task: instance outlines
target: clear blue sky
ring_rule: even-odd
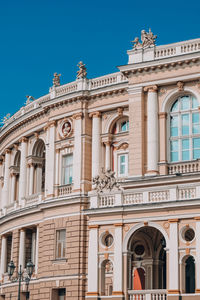
[[[91,78],[118,71],[116,66],[128,63],[126,51],[131,48],[131,40],[140,35],[141,30],[151,28],[154,34],[158,34],[157,45],[164,44],[200,37],[200,0],[185,1],[175,0],[161,1],[109,0],[17,0],[0,0],[0,99],[1,103],[0,120],[7,113],[13,114],[24,104],[26,95],[31,95],[37,98],[47,93],[52,83],[53,72],[62,73],[61,82],[63,84],[75,80],[78,61],[83,60],[88,69],[88,77]]]

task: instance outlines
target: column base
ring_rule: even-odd
[[[112,294],[112,300],[123,300],[124,298],[124,293],[121,291],[113,291]]]
[[[159,172],[156,170],[148,170],[145,174],[145,176],[154,176],[159,175]]]

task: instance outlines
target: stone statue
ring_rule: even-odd
[[[60,86],[60,78],[61,74],[57,74],[57,72],[55,72],[54,75],[53,82],[53,86],[58,87],[56,86]]]
[[[82,63],[84,62],[80,61],[77,66],[79,67],[79,70],[77,72],[77,79],[81,79],[86,78],[87,74],[87,72],[86,65]]]
[[[28,94],[26,97],[27,99],[25,103],[27,105],[33,101],[34,100],[36,99],[32,96],[28,96]]]
[[[97,175],[97,176],[93,178],[93,184],[96,185],[95,188],[97,191],[97,193],[102,193],[104,189],[105,190],[109,190],[110,191],[114,189],[115,188],[120,189],[120,187],[116,179],[115,174],[111,169],[107,169],[105,172],[103,168],[102,169],[102,175]]]
[[[139,38],[137,37],[132,41],[133,45],[134,50],[135,49],[139,49],[142,48],[144,49],[155,45],[155,40],[156,42],[157,35],[154,35],[151,31],[151,29],[149,29],[149,32],[147,32],[144,30],[141,31],[141,43],[139,42]]]

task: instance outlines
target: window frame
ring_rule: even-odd
[[[167,127],[168,135],[167,133],[168,139],[167,147],[168,149],[168,161],[170,164],[183,163],[190,161],[194,161],[200,158],[193,158],[193,149],[194,151],[193,144],[193,139],[196,138],[200,138],[200,132],[198,133],[193,133],[193,117],[192,117],[194,113],[199,113],[199,125],[200,123],[200,113],[198,108],[199,106],[199,101],[197,97],[191,93],[186,93],[184,94],[180,94],[171,102],[168,113],[168,118]],[[173,112],[171,112],[171,110],[175,102],[180,100],[180,99],[185,96],[189,96],[190,105],[189,109],[185,110],[182,110],[180,106],[182,104],[179,104],[178,110]],[[182,120],[182,115],[186,114],[190,115],[189,116],[189,134],[185,135],[182,135],[182,128],[181,124]],[[172,135],[171,137],[171,118],[173,115],[178,117],[178,135],[173,137]],[[171,142],[173,141],[177,141],[178,143],[178,160],[174,161],[172,161],[171,156]],[[187,160],[183,160],[183,154],[182,141],[188,139],[189,141],[189,159]],[[195,98],[198,103],[198,104],[197,108],[192,108],[192,98]]]
[[[61,229],[56,229],[55,236],[55,259],[57,260],[61,260],[66,259],[66,232],[66,228],[59,228]],[[64,240],[59,239],[58,241],[57,234],[62,231],[64,231],[65,233],[64,238],[65,236]],[[58,246],[60,242],[61,244],[61,257],[59,257],[58,252]]]
[[[116,173],[118,178],[121,178],[128,177],[129,165],[129,152],[127,151],[116,151],[114,161],[115,170],[114,170]],[[122,156],[124,155],[125,157],[125,172],[124,174],[120,174],[119,172],[120,168],[120,163],[119,159],[121,155]]]
[[[61,158],[61,185],[69,185],[73,184],[73,153],[66,153],[68,154],[63,154]],[[65,174],[64,176],[65,169],[68,168],[66,167],[71,168],[72,175],[71,177],[72,179],[70,183],[70,181],[67,183],[64,182]],[[64,166],[64,160],[66,157],[70,157],[71,155],[72,159],[71,164]],[[70,177],[69,175],[69,180],[70,178]],[[70,174],[70,170],[69,173]]]

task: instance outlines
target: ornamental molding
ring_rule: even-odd
[[[101,116],[101,112],[97,111],[95,112],[91,112],[89,115],[90,118],[100,118]]]
[[[144,92],[157,92],[158,88],[157,85],[150,85],[152,86],[148,86],[144,87]]]
[[[180,81],[177,82],[178,91],[184,91],[184,82]]]
[[[110,192],[113,190],[121,190],[120,186],[115,176],[115,171],[114,173],[111,169],[107,169],[105,172],[103,168],[102,169],[102,174],[100,175],[95,176],[92,180],[93,185],[95,185],[94,189],[96,190],[98,194],[105,192]]]

